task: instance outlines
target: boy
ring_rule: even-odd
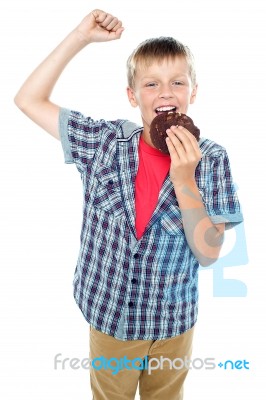
[[[183,384],[189,368],[184,363],[174,369],[172,361],[190,359],[194,326],[197,318],[197,278],[199,263],[206,267],[218,259],[225,229],[242,221],[242,214],[232,181],[228,158],[224,148],[209,140],[201,138],[199,143],[186,128],[173,126],[167,130],[167,144],[170,156],[163,154],[152,145],[149,130],[151,122],[157,114],[171,110],[186,113],[196,97],[197,87],[192,55],[187,47],[171,38],[161,38],[144,41],[128,58],[128,97],[132,106],[140,109],[143,128],[125,120],[109,121],[95,121],[77,112],[61,108],[50,101],[51,92],[65,66],[88,43],[119,39],[123,31],[122,23],[110,14],[100,10],[93,10],[68,36],[29,77],[16,96],[15,102],[32,120],[62,142],[66,163],[75,163],[82,177],[84,188],[84,215],[82,227],[80,252],[74,279],[74,296],[90,327],[90,360],[124,360],[123,368],[115,375],[110,363],[108,370],[94,364],[90,372],[93,399],[124,400],[134,399],[138,383],[141,400],[171,399],[183,399]],[[142,368],[144,359],[157,362],[152,371]],[[165,362],[158,368],[162,356]]]

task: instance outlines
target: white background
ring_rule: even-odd
[[[62,106],[79,110],[96,118],[101,117],[106,119],[127,118],[140,122],[138,112],[130,108],[125,91],[126,83],[125,64],[127,57],[139,42],[149,37],[164,35],[174,36],[189,46],[195,55],[199,84],[199,95],[189,113],[200,128],[203,136],[210,138],[225,146],[228,152],[244,215],[249,261],[246,265],[226,268],[225,277],[243,281],[248,288],[247,297],[214,297],[212,290],[212,269],[200,272],[200,309],[194,344],[194,357],[214,357],[217,361],[245,359],[250,362],[250,370],[194,370],[187,376],[185,400],[213,400],[228,399],[255,400],[265,398],[264,382],[265,334],[264,322],[265,252],[264,186],[265,170],[265,42],[266,32],[264,0],[133,1],[1,0],[0,28],[1,32],[1,169],[1,327],[0,356],[1,378],[0,397],[5,400],[26,399],[50,400],[91,399],[88,370],[54,370],[53,357],[59,352],[64,357],[88,358],[89,329],[72,296],[72,280],[78,252],[82,212],[82,190],[80,178],[75,166],[64,164],[61,144],[30,121],[14,106],[13,98],[20,86],[29,74],[42,60],[79,22],[92,9],[101,8],[121,18],[126,29],[120,41],[93,45],[85,49],[67,66],[51,98]]]

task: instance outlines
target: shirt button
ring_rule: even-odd
[[[112,185],[114,183],[112,179],[111,178],[108,182],[109,185]]]
[[[132,279],[131,280],[132,283],[136,283],[137,281],[138,280],[134,278]]]
[[[130,307],[134,306],[133,305],[133,302],[129,302],[128,305]]]
[[[133,257],[136,259],[139,258],[139,254],[137,253],[135,254],[134,255]]]

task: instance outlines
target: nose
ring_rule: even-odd
[[[169,85],[165,84],[166,85],[162,85],[161,88],[159,95],[160,98],[168,99],[173,97],[173,93],[171,87]]]

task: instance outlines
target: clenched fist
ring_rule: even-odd
[[[95,9],[86,16],[78,26],[77,29],[83,39],[89,43],[94,42],[101,42],[113,40],[120,38],[124,29],[122,26],[122,22],[112,15],[101,10]]]

